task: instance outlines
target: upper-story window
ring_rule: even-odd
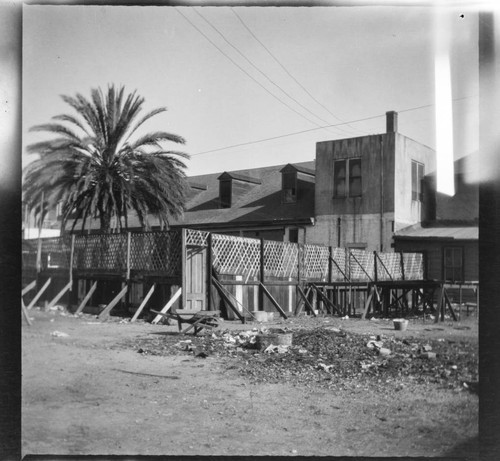
[[[424,165],[421,163],[412,160],[411,170],[412,192],[412,200],[418,201],[422,201],[423,197],[422,188],[422,183],[424,175]]]
[[[339,160],[334,162],[334,197],[358,197],[362,195],[361,159],[359,158]]]
[[[349,159],[349,197],[357,197],[362,195],[361,180],[361,159]]]
[[[223,208],[230,208],[232,200],[232,182],[230,178],[226,180],[219,180],[219,187],[220,207]]]
[[[283,203],[295,203],[297,199],[297,174],[294,170],[289,172],[282,172],[282,199]]]

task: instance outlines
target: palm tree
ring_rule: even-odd
[[[43,217],[44,212],[61,204],[62,232],[72,219],[71,231],[80,220],[84,231],[88,219],[99,219],[101,231],[106,233],[127,228],[129,212],[135,212],[143,229],[149,228],[147,214],[156,216],[161,223],[168,226],[169,218],[181,216],[184,208],[186,188],[185,165],[182,160],[190,157],[182,152],[164,149],[162,145],[166,140],[183,145],[186,141],[180,136],[162,131],[154,132],[130,139],[141,125],[152,117],[167,110],[162,107],[148,113],[136,121],[145,100],[134,92],[126,95],[123,86],[116,91],[114,86],[109,86],[106,95],[99,89],[92,89],[90,101],[78,93],[75,97],[62,96],[63,100],[77,112],[78,116],[60,115],[53,117],[51,123],[34,126],[30,131],[44,131],[57,135],[53,139],[32,144],[27,149],[29,154],[38,154],[38,158],[25,168],[23,191],[28,208]],[[43,209],[39,202],[42,190],[44,199]]]

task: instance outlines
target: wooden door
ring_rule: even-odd
[[[192,309],[199,310],[206,309],[206,248],[194,247],[187,246],[186,249],[185,280],[185,285],[184,307],[187,309]]]

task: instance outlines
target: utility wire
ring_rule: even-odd
[[[340,126],[349,123],[356,123],[370,120],[382,117],[385,117],[385,114],[382,114],[373,116],[355,120],[353,120],[323,127],[315,128],[308,129],[286,134],[276,136],[253,141],[246,142],[223,147],[193,154],[190,156],[192,157],[225,150],[237,147],[240,147],[264,142],[283,138],[293,136],[310,132],[325,128],[332,127]],[[436,104],[427,104],[429,105],[424,105],[401,110],[397,111],[398,113],[402,113],[432,107]],[[473,98],[471,97],[454,98],[453,101],[456,101]]]
[[[329,122],[316,114],[310,110],[299,101],[282,88],[276,83],[264,72],[248,58],[234,45],[226,38],[222,32],[206,18],[198,10],[193,8],[193,9],[214,31],[232,48],[246,61],[268,81],[273,85],[286,96],[311,115],[322,121],[324,123],[328,124]],[[318,126],[321,126],[317,123],[314,123]]]
[[[176,7],[176,11],[210,43],[222,54],[244,73],[274,98],[282,104],[309,122],[317,126],[318,124],[301,113],[289,105],[284,101],[270,91],[250,74],[242,67],[220,48],[200,29],[184,14]]]
[[[333,117],[340,122],[344,122],[344,121],[331,112],[328,108],[319,101],[298,81],[278,59],[266,46],[253,32],[236,12],[232,6],[230,9],[237,18],[254,39],[260,44],[273,59],[285,72],[306,94]],[[359,132],[360,130],[353,127],[347,123],[345,124],[354,130]],[[319,117],[318,117],[321,120],[327,122]],[[348,132],[347,130],[343,130],[341,131]]]

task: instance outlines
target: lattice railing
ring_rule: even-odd
[[[377,253],[377,273],[375,278],[375,256],[373,252],[356,249],[331,248],[332,261],[329,265],[330,249],[320,245],[301,245],[287,242],[263,241],[264,276],[288,279],[298,279],[300,269],[300,279],[328,281],[329,267],[331,267],[331,281],[349,281],[403,280],[424,280],[424,262],[422,253],[403,253],[402,258],[400,253]],[[75,236],[74,243],[73,269],[84,271],[100,271],[125,274],[127,270],[160,273],[167,276],[180,276],[182,264],[182,237],[181,230],[142,233]],[[220,274],[244,276],[244,280],[259,277],[261,260],[261,241],[256,239],[217,234],[212,234],[212,263]],[[41,270],[56,268],[69,269],[71,249],[71,236],[44,238],[41,242]],[[36,268],[38,240],[23,240],[22,254],[24,270]],[[208,247],[208,232],[188,229],[185,233],[186,245]],[[128,242],[130,238],[130,249],[128,254]]]
[[[131,233],[130,242],[130,270],[139,271],[161,273],[166,276],[176,276],[181,274],[181,232],[177,230],[172,231],[153,232],[143,233]]]
[[[336,247],[332,249],[332,281],[345,281],[349,273],[348,261],[346,248],[340,248]]]
[[[75,239],[74,258],[74,263],[73,267],[78,270],[91,270],[104,271],[116,273],[122,273],[126,271],[127,257],[127,234],[100,234],[96,235],[79,236]]]
[[[357,249],[351,249],[349,253],[349,277],[351,281],[363,281],[374,280],[374,253],[366,251]]]
[[[298,274],[298,245],[293,243],[272,241],[264,241],[264,275],[269,276],[287,279],[292,278],[297,278]]]
[[[203,247],[208,247],[208,237],[210,234],[209,232],[201,231],[200,230],[186,229],[186,240],[185,244],[188,245]]]
[[[422,253],[403,253],[404,269],[404,276],[406,280],[424,280],[424,258]]]
[[[219,274],[242,275],[247,279],[250,277],[255,277],[259,275],[260,267],[260,240],[254,239],[217,234],[213,234],[212,239],[212,263]]]
[[[403,276],[401,264],[401,253],[377,253],[377,280],[402,280]]]
[[[311,280],[318,280],[325,281],[328,277],[330,252],[328,247],[308,244],[303,246],[303,256],[301,268],[302,270],[301,277]]]

